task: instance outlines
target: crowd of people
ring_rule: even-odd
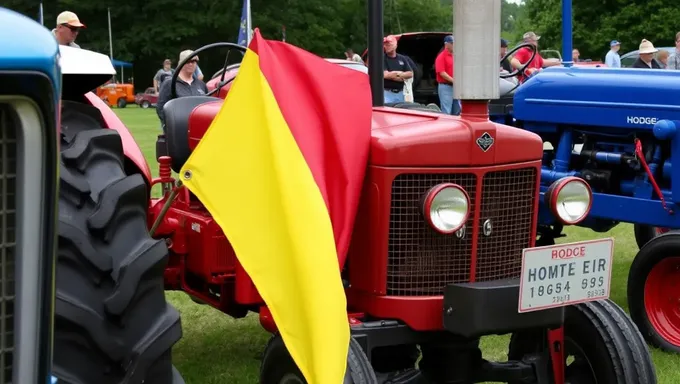
[[[397,52],[398,41],[392,35],[384,37],[383,44],[385,55],[383,64],[384,88],[384,103],[393,104],[412,100],[413,92],[412,88],[415,64],[411,58]],[[455,115],[460,114],[460,102],[454,98],[454,65],[455,59],[454,50],[455,38],[451,35],[444,37],[443,48],[436,57],[434,66],[441,111]],[[631,68],[680,70],[680,31],[675,36],[676,51],[672,53],[655,48],[651,41],[643,39],[639,45],[638,56]],[[183,67],[178,77],[177,96],[205,94],[206,88],[201,70],[198,64],[198,55]],[[59,44],[80,48],[75,42],[80,31],[86,27],[74,12],[64,11],[58,15],[55,28],[51,30]],[[172,60],[165,59],[162,66],[153,77],[153,88],[159,95],[157,106],[159,117],[163,122],[162,105],[169,99],[170,89],[164,89],[165,80],[173,75]],[[499,71],[512,72],[523,67],[532,55],[532,50],[524,46],[510,58],[501,62]],[[562,64],[558,59],[544,59],[537,50],[533,61],[517,77],[518,82],[522,82],[535,73],[547,67]],[[608,67],[621,68],[621,59],[619,52],[622,43],[614,39],[610,44],[610,50],[606,53],[604,63]],[[529,30],[523,36],[523,42],[531,44],[538,50],[539,35]],[[347,49],[345,55],[348,60],[364,63],[361,57],[351,49]],[[507,54],[508,41],[500,39],[500,53],[501,59]],[[577,48],[572,51],[572,61],[577,62],[583,61]],[[180,62],[193,51],[188,50],[180,53]]]

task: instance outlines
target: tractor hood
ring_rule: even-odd
[[[103,54],[83,49],[60,45],[60,64],[63,77],[63,92],[66,98],[72,95],[82,95],[104,84],[116,74],[115,68],[113,66],[109,57]]]
[[[546,69],[530,79],[515,91],[513,105],[515,118],[525,124],[562,124],[637,129],[647,126],[650,130],[657,121],[663,119],[680,120],[680,79],[675,71],[625,68],[552,67]]]
[[[539,136],[528,131],[494,123],[482,118],[463,118],[439,113],[383,107],[374,108],[372,127],[372,136],[370,164],[377,166],[406,167],[442,167],[491,165],[540,160],[543,154],[543,142]]]

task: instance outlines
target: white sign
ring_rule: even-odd
[[[609,298],[611,277],[613,262],[613,238],[595,240],[526,249],[523,250],[518,311],[521,313],[558,307]]]

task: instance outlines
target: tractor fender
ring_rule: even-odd
[[[124,153],[126,160],[126,170],[129,174],[137,172],[141,174],[148,186],[151,186],[151,171],[142,151],[127,128],[116,114],[98,97],[93,92],[89,92],[84,95],[88,102],[99,110],[108,128],[116,130],[120,135],[123,145]]]

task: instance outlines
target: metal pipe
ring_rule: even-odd
[[[564,66],[570,67],[573,63],[573,59],[572,52],[573,48],[572,35],[572,0],[562,0],[562,49],[563,51],[562,55],[563,61]]]
[[[453,15],[455,41],[454,50],[455,62],[454,67],[454,98],[461,100],[463,112],[470,109],[465,106],[471,99],[482,103],[499,98],[499,72],[501,8],[501,2],[497,0],[457,0],[453,2],[454,9]]]
[[[383,43],[383,0],[367,0],[368,6],[368,70],[373,106],[384,106],[384,89],[383,62],[384,58]]]

